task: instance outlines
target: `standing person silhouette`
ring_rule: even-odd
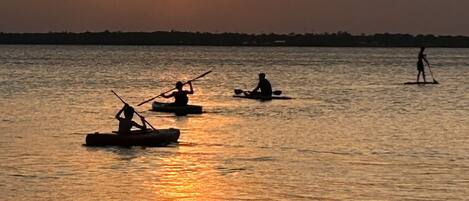
[[[426,81],[426,78],[424,68],[424,62],[428,65],[430,65],[427,59],[426,54],[424,54],[425,48],[426,47],[421,47],[418,56],[417,68],[418,72],[417,79],[417,83],[419,83],[420,79],[420,75],[421,73],[425,84]]]

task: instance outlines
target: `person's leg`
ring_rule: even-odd
[[[261,93],[257,91],[253,92],[251,92],[247,95],[253,96],[257,96],[261,95]]]
[[[187,106],[187,102],[186,104],[182,103],[174,102],[173,103],[169,103],[166,105],[170,106],[174,106],[178,107],[183,106]]]
[[[426,82],[426,78],[425,73],[426,72],[422,71],[422,74],[424,82]]]
[[[417,84],[419,82],[420,76],[421,71],[419,69],[417,77]]]
[[[271,97],[272,95],[272,93],[261,93],[263,92],[259,93],[264,97]]]

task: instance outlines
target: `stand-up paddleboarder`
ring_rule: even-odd
[[[417,83],[419,83],[420,78],[420,74],[422,74],[423,79],[424,83],[426,82],[426,78],[424,68],[424,61],[429,67],[430,65],[426,57],[426,54],[424,54],[425,48],[426,47],[421,47],[420,51],[418,55],[417,69],[418,71],[417,79]]]

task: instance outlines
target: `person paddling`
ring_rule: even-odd
[[[418,72],[417,78],[417,82],[418,84],[420,79],[420,75],[421,73],[425,84],[426,81],[426,78],[424,68],[424,62],[428,65],[430,65],[427,59],[426,54],[424,54],[425,48],[426,47],[421,47],[418,56],[417,68]]]
[[[171,94],[167,95],[165,93],[159,94],[163,97],[166,98],[170,98],[174,97],[175,101],[174,103],[171,103],[171,105],[178,106],[185,106],[187,105],[189,100],[188,95],[189,94],[194,94],[194,92],[192,84],[190,81],[186,83],[190,85],[190,90],[188,91],[183,89],[184,84],[180,81],[176,83],[176,87],[177,91],[172,92]]]
[[[145,120],[143,116],[141,118],[142,125],[140,125],[132,120],[134,112],[135,112],[134,108],[130,106],[126,103],[123,108],[116,114],[115,118],[119,120],[119,127],[118,134],[129,134],[131,133],[131,129],[132,127],[136,127],[142,130],[147,130]],[[124,112],[124,118],[121,117],[122,112]]]
[[[255,88],[248,94],[253,95],[260,95],[266,97],[271,97],[272,95],[272,88],[270,83],[266,78],[266,74],[264,73],[260,73],[259,76],[259,82],[256,88]],[[257,91],[260,90],[260,92]]]

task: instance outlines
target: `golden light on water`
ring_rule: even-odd
[[[201,196],[201,188],[208,185],[203,185],[201,180],[196,179],[198,173],[195,171],[194,166],[192,159],[187,157],[183,157],[183,159],[180,155],[173,158],[166,159],[162,161],[164,163],[163,168],[158,171],[152,172],[159,178],[151,184],[153,192],[157,195],[163,195],[164,197],[181,198],[197,197]],[[198,169],[201,171],[208,171],[210,168],[206,166],[198,164]]]
[[[219,146],[230,139],[217,138],[225,127],[230,127],[238,121],[236,118],[219,115],[211,115],[210,117],[198,118],[200,117],[186,118],[168,118],[167,124],[171,124],[183,128],[180,143],[175,153],[171,154],[167,157],[161,158],[158,169],[150,172],[150,176],[145,181],[143,185],[157,198],[161,197],[166,198],[198,200],[205,200],[209,197],[222,197],[228,185],[232,185],[234,181],[227,182],[223,174],[223,165],[218,162],[220,159],[217,153],[224,150]]]
[[[220,195],[223,193],[220,188],[227,185],[214,164],[210,164],[207,159],[200,158],[196,155],[184,153],[179,153],[171,157],[161,160],[161,167],[157,170],[152,171],[150,176],[144,183],[155,198],[165,198],[182,199],[201,200],[205,198]]]
[[[226,48],[214,47],[40,46],[0,46],[5,58],[0,61],[2,78],[0,108],[4,115],[0,118],[0,181],[0,200],[266,200],[375,200],[384,197],[391,200],[463,200],[468,197],[467,124],[468,120],[467,93],[460,83],[466,83],[469,49],[434,49],[431,55],[438,55],[438,62],[443,66],[434,70],[441,79],[442,85],[409,87],[398,83],[415,79],[414,49],[324,48]],[[181,134],[178,145],[160,148],[82,147],[87,133],[113,131],[119,126],[114,116],[123,105],[109,90],[114,89],[127,101],[133,105],[173,87],[176,80],[188,80],[207,70],[207,66],[217,66],[217,71],[194,84],[196,95],[191,96],[190,103],[203,106],[207,113],[183,117],[151,112],[149,104],[136,108],[157,128],[180,128]],[[234,88],[248,89],[255,84],[256,74],[260,71],[267,72],[275,87],[296,99],[289,101],[260,102],[251,100],[239,100],[232,97]],[[195,66],[193,70],[173,66]]]

